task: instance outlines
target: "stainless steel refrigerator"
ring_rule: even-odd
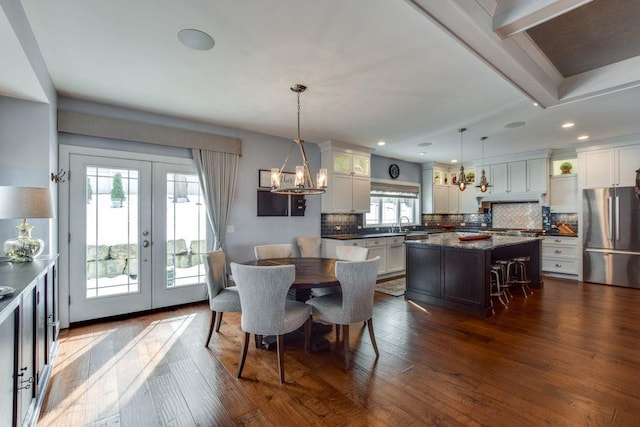
[[[583,228],[583,281],[629,287],[640,288],[640,199],[636,193],[634,187],[618,187],[583,190],[584,223]]]

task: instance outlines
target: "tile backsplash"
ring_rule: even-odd
[[[542,229],[543,225],[542,210],[540,204],[536,203],[494,203],[492,206],[492,228],[530,229]]]

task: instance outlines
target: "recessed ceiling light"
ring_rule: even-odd
[[[562,128],[570,128],[576,125],[575,124],[574,122],[566,122],[562,124]]]
[[[538,106],[539,104],[536,102],[533,103],[534,106]]]
[[[384,146],[386,144],[385,141],[380,141],[376,144],[379,146]]]
[[[430,146],[433,144],[430,142],[424,142],[417,145],[420,147],[425,147]]]
[[[425,154],[425,152],[420,152],[419,155],[424,156]]]
[[[195,29],[183,29],[178,32],[177,36],[180,42],[184,45],[192,49],[197,50],[209,50],[214,47],[215,43],[212,37],[208,34],[202,31]]]
[[[504,126],[506,128],[515,128],[523,126],[527,123],[521,121],[519,122],[515,122],[509,123]]]
[[[589,139],[589,136],[587,135],[581,135],[576,139],[581,140],[585,140]]]
[[[451,163],[456,163],[459,161],[457,159],[453,159],[452,158]]]

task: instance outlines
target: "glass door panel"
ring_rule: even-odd
[[[151,229],[151,166],[150,162],[77,155],[71,155],[71,169],[74,173],[74,179],[70,181],[70,274],[70,320],[74,322],[150,309],[151,254],[149,234]]]

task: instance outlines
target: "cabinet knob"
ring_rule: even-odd
[[[562,267],[562,265],[561,264],[557,264],[556,262],[555,267]]]
[[[555,250],[555,253],[558,254],[559,254],[563,252],[560,250]]]

